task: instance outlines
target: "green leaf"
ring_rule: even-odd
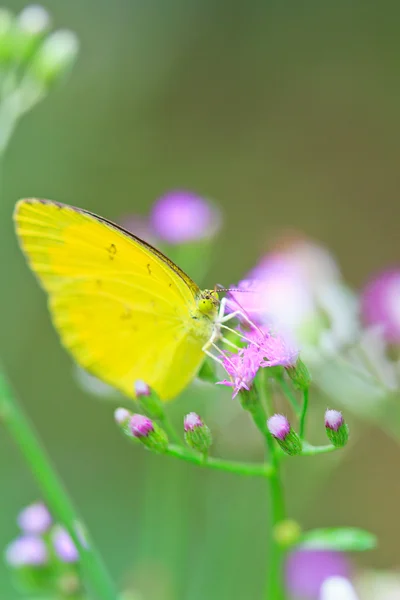
[[[316,529],[303,533],[299,545],[302,548],[321,550],[352,551],[362,551],[371,550],[375,548],[377,544],[376,536],[364,530],[355,528],[327,528],[323,529]]]

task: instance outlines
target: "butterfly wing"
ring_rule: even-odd
[[[149,245],[115,225],[86,211],[48,201],[32,199],[18,202],[15,213],[16,227],[21,246],[41,284],[49,295],[49,306],[53,321],[64,345],[84,368],[128,395],[134,396],[134,382],[139,379],[146,381],[165,400],[175,397],[195,375],[204,357],[201,349],[210,334],[207,328],[194,333],[191,313],[196,310],[196,298],[200,291],[194,282],[173,263]]]

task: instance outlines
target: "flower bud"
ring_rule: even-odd
[[[163,418],[164,414],[163,406],[156,392],[148,386],[145,382],[141,380],[137,380],[134,385],[134,389],[136,397],[140,407],[146,415],[152,419],[158,420]]]
[[[341,412],[334,410],[327,410],[325,414],[325,424],[326,432],[332,444],[337,447],[342,447],[346,445],[348,441],[349,435],[349,430],[348,426],[345,422]]]
[[[48,563],[48,553],[45,542],[39,537],[31,535],[26,535],[16,539],[7,546],[5,553],[5,559],[8,564],[14,568],[29,566],[42,566]]]
[[[299,358],[294,366],[285,369],[293,383],[294,387],[301,390],[305,390],[309,388],[311,383],[311,376],[306,366],[300,358]]]
[[[32,4],[25,7],[17,17],[16,21],[19,28],[27,34],[36,35],[43,33],[50,27],[50,17],[46,9],[39,5]]]
[[[212,443],[212,438],[210,430],[196,413],[192,412],[185,416],[184,421],[185,440],[188,445],[202,454],[206,454]]]
[[[276,440],[284,452],[289,455],[296,455],[301,453],[302,445],[299,437],[292,429],[288,420],[284,415],[279,414],[275,414],[268,419],[267,426],[270,433]]]
[[[132,434],[130,428],[130,421],[133,414],[123,407],[120,407],[115,410],[114,415],[114,419],[116,423],[121,429],[125,435],[129,436],[132,440]]]
[[[77,36],[71,31],[65,29],[56,31],[48,36],[35,54],[31,64],[31,68],[37,80],[48,86],[52,85],[55,81],[64,75],[71,67],[75,61],[79,48],[79,44]]]
[[[130,430],[133,436],[136,438],[149,448],[157,452],[164,452],[168,445],[168,439],[166,434],[159,426],[146,416],[139,414],[134,414],[131,418],[129,425]]]
[[[17,519],[18,524],[22,531],[26,534],[39,535],[45,533],[49,528],[52,523],[52,518],[46,506],[41,502],[30,505],[20,512]]]
[[[66,529],[60,525],[57,525],[53,528],[51,537],[55,552],[59,559],[63,562],[68,563],[72,563],[77,562],[79,558],[79,554],[77,549],[70,535]]]
[[[276,542],[283,548],[288,548],[293,546],[297,544],[301,536],[301,529],[300,524],[293,520],[287,519],[276,524],[273,529],[273,535]]]

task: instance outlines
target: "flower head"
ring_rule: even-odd
[[[259,365],[262,367],[271,367],[275,366],[292,367],[296,365],[299,355],[299,348],[286,337],[281,334],[272,334],[268,332],[263,332],[254,330],[249,336],[253,343],[253,351],[258,352],[259,358]]]
[[[233,387],[233,399],[242,390],[249,391],[259,368],[259,358],[257,354],[251,346],[247,346],[246,348],[240,350],[236,353],[225,354],[223,361],[223,366],[232,379],[228,380],[224,380],[217,383]]]
[[[184,428],[185,432],[194,430],[194,429],[198,427],[202,427],[204,424],[202,420],[198,414],[193,412],[191,412],[184,417]]]
[[[31,505],[27,507],[19,513],[17,520],[19,526],[25,534],[34,534],[38,535],[46,532],[52,523],[52,518],[47,508],[43,503],[39,502]]]
[[[340,412],[336,410],[328,409],[325,413],[325,427],[326,427],[334,431],[338,431],[339,428],[344,424],[344,420],[341,412]]]
[[[394,268],[382,272],[375,277],[368,283],[361,296],[362,312],[365,323],[369,325],[378,325],[382,327],[386,340],[392,343],[400,343],[400,268]]]
[[[138,438],[147,437],[154,429],[154,425],[151,419],[140,414],[134,414],[131,419],[130,424],[130,429],[133,435]]]
[[[151,222],[154,230],[159,238],[171,244],[180,244],[211,237],[216,234],[220,227],[221,219],[219,211],[212,205],[203,198],[191,192],[183,190],[176,190],[168,193],[158,199],[153,208],[151,216]]]
[[[46,564],[48,560],[48,554],[45,542],[39,537],[32,535],[26,535],[18,538],[11,542],[6,549],[5,556],[6,561],[11,567],[34,566],[40,566]]]
[[[284,415],[280,414],[275,414],[268,419],[267,425],[268,429],[273,436],[278,439],[282,441],[289,435],[290,431],[290,424],[288,420]]]
[[[77,549],[71,537],[65,528],[59,525],[58,525],[53,528],[52,535],[52,541],[55,551],[57,555],[63,562],[70,563],[76,562],[79,558],[79,554]]]

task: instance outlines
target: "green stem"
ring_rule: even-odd
[[[54,515],[67,529],[79,550],[83,573],[86,582],[96,600],[116,600],[117,592],[92,541],[88,539],[85,531],[85,540],[88,544],[83,545],[78,534],[80,521],[68,496],[45,451],[42,447],[34,430],[22,409],[18,404],[4,375],[0,370],[0,416],[19,448],[37,481],[45,499]]]
[[[162,418],[160,420],[160,424],[167,434],[168,438],[175,444],[179,446],[183,446],[182,441],[178,434],[173,425],[167,416],[164,414]]]
[[[315,455],[329,453],[339,449],[331,444],[326,445],[322,446],[313,446],[307,442],[303,441],[302,445],[302,449],[301,456],[313,456]]]
[[[271,465],[264,463],[256,464],[236,462],[210,457],[205,457],[199,454],[190,453],[184,448],[182,446],[170,445],[166,451],[166,454],[197,465],[217,470],[244,475],[267,477],[265,478],[271,477],[272,473]]]
[[[302,411],[290,387],[284,377],[280,377],[278,380],[282,390],[285,396],[288,400],[292,406],[296,415],[300,418],[301,417],[301,413]]]
[[[304,439],[306,423],[306,419],[308,406],[308,393],[309,391],[307,387],[303,392],[303,402],[300,420],[299,434],[301,439]]]
[[[269,478],[270,500],[270,525],[271,529],[269,543],[267,578],[265,593],[266,600],[285,600],[285,595],[283,577],[283,567],[284,551],[275,538],[275,526],[286,518],[284,498],[280,470],[280,461],[279,450],[273,438],[265,424],[266,421],[264,417],[264,425],[262,428],[256,423],[259,428],[264,434],[271,462],[271,474]],[[273,408],[271,400],[268,393],[268,385],[261,371],[258,387],[260,406],[267,405],[269,414],[273,413]]]

